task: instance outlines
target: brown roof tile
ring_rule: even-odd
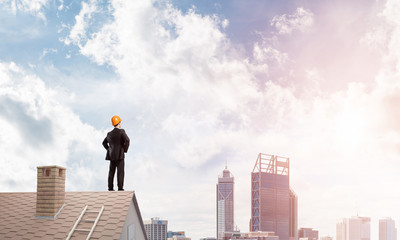
[[[42,240],[51,239],[65,239],[75,223],[85,206],[88,205],[87,211],[98,211],[104,206],[104,211],[93,233],[91,239],[119,239],[134,192],[131,191],[117,192],[66,192],[65,199],[65,205],[56,219],[41,219],[35,217],[36,209],[36,193],[0,193],[0,239],[38,239]],[[97,214],[86,213],[82,219],[95,219]],[[90,228],[92,224],[84,223],[80,223],[77,228]],[[82,239],[86,239],[87,234],[81,234],[78,236],[83,236]]]

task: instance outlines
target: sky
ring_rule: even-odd
[[[2,172],[0,179],[0,192],[36,192],[36,166],[59,165],[67,168],[66,191],[107,191],[108,163],[101,143],[112,127],[110,122],[112,115],[119,115],[132,144],[125,159],[125,190],[135,190],[143,218],[159,217],[168,220],[168,230],[184,231],[193,239],[216,236],[216,183],[226,164],[235,178],[235,223],[242,232],[249,231],[251,182],[250,175],[259,152],[290,158],[290,185],[298,196],[298,226],[316,228],[321,236],[336,236],[336,221],[356,215],[371,217],[371,239],[378,239],[378,218],[390,217],[400,223],[400,192],[397,187],[400,182],[400,58],[400,2],[395,0],[297,0],[248,0],[199,0],[141,1],[103,0],[0,0],[0,148]]]

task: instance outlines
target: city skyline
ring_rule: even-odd
[[[226,164],[222,174],[218,178],[218,183],[216,186],[216,192],[217,200],[216,211],[217,215],[216,238],[212,239],[224,239],[223,233],[231,233],[244,234],[238,229],[233,230],[234,220],[233,216],[234,208],[234,197],[234,179]],[[336,240],[371,240],[371,218],[367,217],[362,217],[358,215],[350,218],[344,218],[336,223]],[[278,167],[280,174],[289,174],[289,159],[267,154],[259,153],[253,172],[256,167],[266,172],[271,171],[271,173],[278,172]],[[395,226],[395,222],[392,218],[387,217],[379,220],[379,240],[397,240],[397,229]],[[318,235],[318,229],[299,227],[297,225],[293,227],[297,232],[295,237],[289,239],[298,239],[319,240]],[[254,224],[252,220],[250,222],[250,232],[271,232],[277,235],[272,229],[254,229]],[[158,218],[150,218],[152,220],[144,222],[148,224],[152,222],[157,224],[169,222]],[[231,222],[231,228],[227,228],[223,230],[218,230],[221,226],[225,226],[226,222]],[[252,175],[252,187],[257,189],[258,181],[254,182],[255,177]],[[290,196],[294,195],[297,203],[297,195],[289,187]],[[322,236],[321,239],[332,239],[328,236]],[[277,158],[285,159],[279,164]],[[225,205],[228,205],[228,214],[226,214]],[[287,224],[285,226],[288,230],[292,228]],[[225,200],[229,200],[230,204],[225,204]],[[262,163],[262,159],[270,161]],[[203,237],[200,239],[208,239],[209,237]],[[184,235],[184,232],[175,232]],[[223,221],[217,221],[220,217]],[[227,221],[225,215],[229,216]],[[220,207],[225,207],[220,211]],[[223,200],[223,204],[219,203]],[[165,227],[165,231],[169,230]],[[277,184],[282,186],[282,183]],[[148,226],[145,226],[147,231]],[[264,180],[266,180],[264,175]],[[252,211],[254,212],[254,207]]]
[[[200,1],[178,0],[79,0],[75,1],[55,0],[1,0],[0,5],[0,148],[1,157],[0,192],[33,192],[36,188],[36,166],[58,165],[69,169],[65,191],[104,191],[107,187],[108,164],[101,142],[112,127],[110,120],[113,115],[122,117],[122,127],[131,139],[131,146],[125,160],[125,190],[134,190],[144,219],[156,216],[168,219],[170,229],[184,229],[192,239],[216,235],[215,179],[227,161],[235,180],[235,198],[235,223],[241,231],[248,230],[251,216],[251,192],[249,180],[256,155],[260,152],[290,157],[290,184],[298,198],[298,227],[311,227],[319,231],[320,236],[335,236],[337,220],[358,214],[371,218],[371,239],[379,239],[379,218],[388,217],[400,222],[400,192],[392,189],[400,180],[400,123],[400,66],[400,5],[398,0],[345,0],[323,1],[316,0]]]

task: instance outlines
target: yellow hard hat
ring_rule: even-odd
[[[117,125],[122,121],[120,117],[116,115],[112,117],[111,121],[113,126],[116,126]]]

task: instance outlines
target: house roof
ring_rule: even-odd
[[[43,240],[50,239],[66,239],[85,206],[88,205],[87,211],[99,211],[103,205],[104,210],[93,232],[91,239],[119,239],[125,222],[129,207],[132,202],[138,211],[136,198],[133,191],[117,191],[113,192],[66,192],[65,199],[65,205],[55,219],[46,219],[35,217],[36,201],[36,192],[22,193],[0,193],[0,239],[39,239]],[[86,239],[87,233],[82,233],[74,232],[74,239]],[[90,228],[93,223],[84,223],[91,226],[79,226],[79,228]],[[97,214],[93,214],[92,219],[96,218]],[[82,238],[78,236],[80,233]],[[141,219],[140,212],[138,212]]]

